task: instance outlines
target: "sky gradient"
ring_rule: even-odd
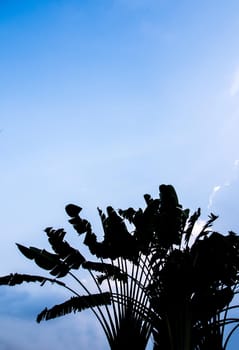
[[[220,216],[214,228],[223,232],[233,230],[239,233],[238,213],[239,201],[239,44],[239,0],[181,0],[94,0],[90,1],[62,0],[2,0],[0,4],[0,149],[1,162],[0,183],[1,190],[0,205],[1,218],[0,276],[12,272],[40,272],[16,250],[15,242],[47,248],[43,229],[49,226],[65,228],[75,244],[78,238],[69,225],[64,210],[65,205],[72,202],[83,207],[85,216],[100,230],[96,208],[111,205],[116,208],[139,207],[143,205],[143,193],[158,195],[158,186],[162,183],[173,184],[184,207],[194,210],[201,206],[203,221],[211,211]],[[64,300],[64,295],[54,289],[24,286],[17,288],[0,288],[0,345],[3,350],[31,350],[33,343],[35,349],[83,349],[108,350],[107,345],[99,328],[88,312],[38,325],[34,316],[45,307]],[[232,343],[228,350],[234,350],[236,346]]]

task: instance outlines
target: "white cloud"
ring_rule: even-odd
[[[209,209],[211,208],[213,201],[214,198],[216,193],[221,189],[221,186],[219,185],[215,185],[217,186],[214,186],[212,191],[210,195],[209,194],[208,209]]]
[[[230,88],[230,96],[233,97],[237,95],[239,91],[239,66],[234,73],[232,80],[232,82]]]
[[[227,187],[231,186],[232,182],[234,182],[238,178],[239,160],[239,159],[235,159],[234,163],[233,164],[233,171],[223,184],[214,186],[209,196],[208,205],[208,209],[210,209],[212,207],[215,196],[218,192],[219,191],[225,187]],[[239,79],[238,82],[239,84]]]

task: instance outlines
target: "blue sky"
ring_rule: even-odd
[[[96,208],[111,205],[117,208],[138,207],[143,204],[142,194],[147,193],[157,196],[159,183],[171,183],[176,187],[181,203],[193,210],[201,206],[204,220],[211,211],[220,216],[215,228],[225,232],[230,229],[239,232],[238,218],[239,194],[238,186],[239,158],[239,44],[239,4],[237,0],[181,0],[81,0],[21,0],[2,0],[0,4],[0,151],[1,160],[0,189],[1,275],[16,271],[31,272],[37,270],[17,252],[14,242],[41,247],[47,243],[42,230],[47,226],[65,227],[75,243],[75,236],[68,224],[63,208],[70,202],[82,205],[86,217],[99,229]],[[58,291],[27,286],[13,290],[2,289],[0,310],[0,347],[5,350],[30,349],[33,343],[47,350],[55,346],[60,350],[67,344],[69,350],[76,348],[73,340],[82,348],[107,349],[107,345],[91,316],[87,313],[39,325],[35,323],[35,314],[47,305],[51,306]],[[31,335],[28,345],[25,337]]]

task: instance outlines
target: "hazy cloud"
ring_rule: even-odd
[[[220,185],[214,186],[210,195],[209,194],[208,208],[209,210],[212,205],[213,201],[213,200],[216,194],[221,188],[221,186]]]
[[[100,350],[108,348],[106,338],[100,325],[96,318],[90,310],[85,310],[79,313],[72,314],[38,324],[36,322],[36,315],[46,307],[51,307],[66,300],[71,296],[66,293],[60,293],[50,285],[45,288],[34,288],[35,285],[27,286],[18,286],[14,287],[2,286],[0,289],[0,350],[28,350],[32,349],[39,350],[43,349],[48,350],[55,348],[58,350],[73,350],[77,348],[82,349],[90,349]],[[14,337],[11,336],[14,328]]]
[[[55,348],[59,350],[73,350],[77,348],[81,349],[85,349],[89,348],[97,350],[106,349],[106,345],[103,332],[101,333],[99,326],[91,316],[87,316],[81,317],[74,316],[64,317],[64,319],[60,319],[47,322],[40,324],[40,325],[33,321],[21,319],[22,318],[7,317],[5,316],[0,318],[0,348],[4,350],[30,350],[34,348],[36,350],[49,350]],[[13,329],[14,331],[14,338],[13,335]]]
[[[233,168],[232,173],[224,183],[219,185],[214,186],[209,196],[208,205],[208,209],[210,209],[212,207],[214,199],[217,193],[222,189],[231,185],[231,183],[237,179],[238,177],[239,159],[236,159],[233,164]]]
[[[239,159],[236,159],[234,162],[234,167],[236,167],[236,169],[239,165]]]

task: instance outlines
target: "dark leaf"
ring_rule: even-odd
[[[207,235],[210,231],[208,230],[212,225],[214,221],[219,217],[217,216],[212,213],[209,215],[209,219],[204,226],[199,234],[198,238],[202,238],[200,237]]]
[[[62,263],[55,265],[55,266],[50,272],[50,274],[57,277],[57,278],[61,278],[66,276],[69,271],[69,267],[65,264],[63,263]]]
[[[116,280],[116,279],[119,280],[126,282],[127,280],[127,274],[123,272],[122,272],[120,268],[111,264],[105,263],[101,262],[103,263],[87,261],[82,264],[82,266],[83,268],[99,272],[104,273],[104,279],[102,274],[100,278],[99,276],[99,280],[102,280],[108,278]]]
[[[114,275],[104,274],[98,275],[96,278],[98,283],[100,284],[104,283],[102,282],[108,279],[116,281],[120,281],[124,283],[128,282],[127,281],[127,274],[121,273],[119,274],[112,274]]]
[[[160,193],[161,207],[166,210],[175,208],[180,205],[179,204],[179,203],[176,191],[172,185],[168,185],[162,184],[159,188]]]
[[[153,199],[152,198],[149,194],[145,194],[144,197],[146,204],[149,205]]]
[[[41,282],[41,286],[42,285],[47,281],[58,284],[59,285],[64,286],[66,285],[62,282],[54,279],[51,279],[46,277],[34,275],[22,274],[14,273],[16,274],[11,274],[6,276],[0,277],[0,285],[6,285],[13,286],[18,284],[22,284],[24,282]]]
[[[34,260],[37,265],[42,268],[46,270],[51,270],[50,273],[55,276],[58,277],[63,277],[68,273],[70,268],[65,262],[60,260],[60,258],[58,254],[53,254],[43,249],[42,250],[35,247],[32,247],[28,248],[24,246],[17,244],[17,245],[19,249],[24,255],[33,260]]]
[[[186,230],[185,233],[185,243],[188,244],[194,227],[197,221],[201,214],[201,210],[199,207],[198,210],[192,214],[188,221],[188,225]]]
[[[33,251],[31,249],[24,246],[18,243],[16,243],[17,246],[20,251],[23,255],[29,259],[32,259],[30,260],[34,259],[35,255]]]
[[[136,211],[136,210],[131,207],[126,210],[123,210],[119,209],[118,211],[120,215],[124,218],[130,222],[128,223],[133,223],[134,218]]]
[[[106,292],[105,293],[97,294],[86,295],[86,296],[73,297],[67,301],[61,304],[57,305],[56,305],[50,309],[45,308],[37,317],[37,321],[38,323],[42,321],[43,320],[48,320],[56,318],[74,312],[79,312],[84,310],[88,308],[93,308],[97,306],[108,305],[111,303],[111,298],[110,293]]]
[[[71,223],[78,234],[81,234],[85,233],[89,231],[91,231],[91,227],[90,223],[86,220],[79,217],[74,217],[68,221]]]
[[[56,236],[57,237],[62,240],[63,240],[66,234],[67,233],[63,230],[65,229],[59,229],[55,230],[51,227],[47,227],[44,231],[46,232],[48,237]]]
[[[52,248],[58,255],[67,265],[70,269],[78,269],[85,260],[84,256],[76,249],[70,246],[68,242],[63,240],[65,234],[64,230],[60,229],[61,230],[56,230],[50,229],[48,228],[46,232],[49,238],[49,243],[51,244]]]
[[[82,209],[82,208],[76,205],[72,204],[68,204],[65,208],[66,213],[71,217],[77,217],[81,211]]]

